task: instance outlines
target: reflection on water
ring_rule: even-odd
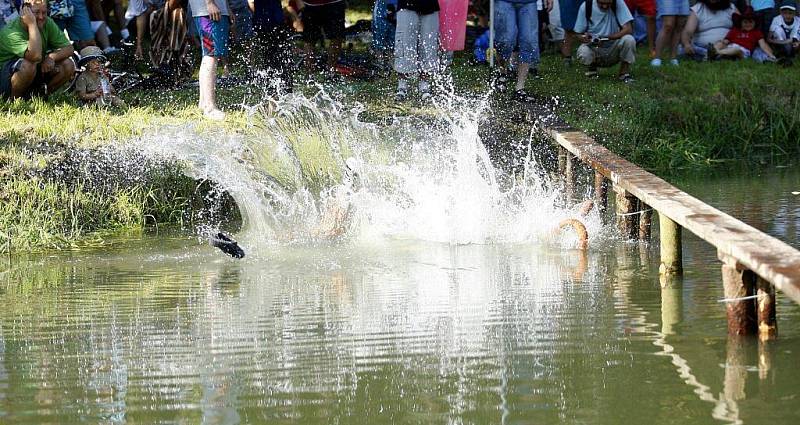
[[[98,254],[16,259],[0,279],[0,423],[411,423],[665,423],[798,423],[796,354],[800,349],[799,309],[782,299],[779,309],[780,339],[760,350],[753,340],[727,341],[717,263],[693,263],[682,286],[660,289],[652,250],[619,244],[595,248],[584,258],[575,251],[525,245],[450,245],[407,242],[277,248],[264,259],[236,262],[192,241],[153,239]]]

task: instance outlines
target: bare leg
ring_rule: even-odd
[[[143,13],[136,17],[136,26],[137,30],[136,39],[135,57],[138,61],[144,59],[143,50],[142,46],[147,25],[149,21],[149,11]]]
[[[630,68],[630,64],[626,62],[622,62],[620,63],[619,76],[629,73]]]
[[[673,37],[673,33],[675,29],[676,16],[662,16],[662,27],[656,39],[655,50],[655,58],[659,58],[666,46],[672,42]]]
[[[105,24],[102,24],[95,33],[95,40],[97,41],[97,45],[102,49],[107,49],[110,45],[110,41],[106,30],[107,28]]]
[[[28,91],[36,75],[36,65],[29,61],[23,59],[19,68],[11,77],[11,98],[19,98],[24,96]]]
[[[686,22],[686,17],[682,16],[677,17],[675,25],[672,36],[670,47],[670,58],[673,59],[677,58],[678,49],[678,45],[681,37],[681,33]]]
[[[524,90],[525,84],[529,71],[530,64],[520,62],[517,67],[517,76],[515,90],[516,91]]]
[[[571,57],[574,38],[574,33],[571,31],[566,31],[565,36],[561,44],[561,54],[563,58],[567,58]]]
[[[650,54],[651,59],[657,57],[655,44],[657,35],[656,34],[656,19],[653,15],[649,17],[646,17],[647,35],[648,47]]]
[[[48,94],[53,92],[71,80],[75,72],[75,67],[73,61],[68,58],[57,63],[56,66],[58,71],[50,74],[51,76],[48,82]]]
[[[342,46],[343,39],[332,39],[330,43],[328,50],[328,69],[333,70],[338,61],[339,56]]]
[[[217,108],[215,101],[215,88],[217,68],[217,59],[212,56],[203,56],[201,63],[199,75],[200,107],[205,116],[214,119],[224,119],[224,113]]]

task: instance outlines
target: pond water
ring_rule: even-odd
[[[248,256],[237,262],[185,233],[126,237],[100,249],[2,259],[0,282],[0,424],[146,423],[150,424],[329,423],[544,424],[797,424],[800,420],[800,307],[779,295],[779,339],[761,346],[753,339],[728,339],[719,266],[714,249],[690,235],[685,235],[685,276],[681,285],[660,289],[657,247],[619,241],[596,213],[587,219],[591,245],[587,253],[574,249],[574,239],[546,237],[570,208],[560,208],[549,191],[528,189],[507,198],[492,181],[503,178],[459,142],[457,152],[473,159],[434,162],[440,166],[409,172],[409,161],[382,168],[380,180],[361,170],[362,185],[374,196],[348,194],[350,204],[383,212],[360,218],[360,233],[337,242],[302,239],[284,243],[241,233]],[[766,176],[678,179],[678,184],[797,247],[800,206],[791,191],[800,189],[797,171],[783,171]],[[473,192],[493,200],[456,205],[438,201],[469,197]],[[399,195],[391,186],[395,179],[415,188]],[[752,197],[726,195],[741,192],[760,193],[756,209]],[[529,214],[532,228],[520,226],[517,215]],[[455,178],[433,179],[431,173],[446,175],[452,162]],[[258,213],[243,212],[252,229]],[[235,173],[235,165],[218,168]]]

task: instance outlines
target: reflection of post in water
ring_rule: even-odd
[[[723,392],[724,398],[732,410],[739,411],[735,401],[743,400],[746,396],[745,387],[747,374],[746,361],[746,351],[745,351],[747,340],[743,337],[735,335],[729,335],[727,342],[727,352],[725,368],[724,385]]]
[[[682,282],[680,277],[665,275],[660,275],[661,299],[662,333],[666,335],[670,335],[675,334],[675,326],[679,324],[682,320]]]

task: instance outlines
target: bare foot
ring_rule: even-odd
[[[203,114],[205,118],[215,121],[221,121],[225,119],[225,113],[222,111],[218,109],[214,108],[206,111]]]

